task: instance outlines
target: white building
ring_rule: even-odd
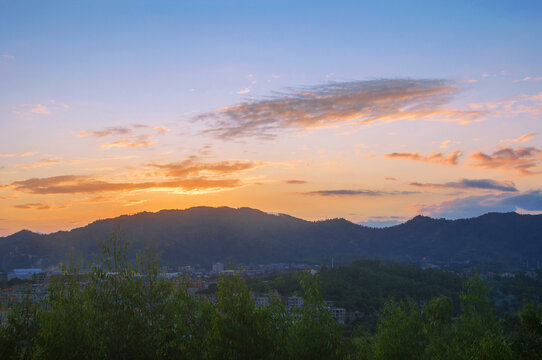
[[[287,300],[287,307],[289,312],[291,312],[295,309],[302,309],[304,305],[303,303],[303,299],[301,297],[295,296],[289,296]]]
[[[254,299],[256,307],[261,308],[268,307],[270,303],[270,301],[269,297],[265,296],[259,296],[255,297],[254,298]]]
[[[42,269],[36,268],[29,268],[27,269],[15,269],[10,273],[8,275],[8,281],[12,279],[17,278],[24,280],[31,280],[34,274],[38,274],[43,272]]]
[[[225,270],[224,263],[222,263],[218,262],[212,266],[212,272],[217,273],[221,273]]]

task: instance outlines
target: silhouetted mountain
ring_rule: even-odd
[[[187,264],[208,264],[218,261],[231,261],[243,263],[302,262],[317,262],[328,263],[331,256],[338,262],[346,263],[362,257],[406,261],[417,261],[424,257],[436,262],[471,260],[477,262],[490,260],[509,264],[528,261],[533,262],[542,260],[542,215],[521,215],[514,213],[490,213],[476,218],[457,220],[434,219],[422,216],[418,216],[402,224],[387,228],[367,228],[342,219],[311,222],[282,214],[274,215],[250,208],[224,208],[196,207],[185,210],[165,210],[154,213],[145,212],[133,215],[98,221],[81,228],[44,235],[23,231],[0,239],[0,267],[5,268],[54,265],[71,257],[89,260],[98,252],[97,241],[108,239],[117,227],[122,230],[122,238],[132,242],[133,253],[148,248],[155,248],[161,256],[161,263],[174,265]]]

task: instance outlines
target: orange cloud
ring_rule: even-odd
[[[384,155],[385,157],[390,158],[396,158],[417,161],[433,163],[447,165],[457,165],[459,157],[462,155],[462,151],[455,151],[447,156],[442,153],[431,153],[427,156],[421,155],[418,153],[402,153],[396,152]]]
[[[64,162],[63,160],[56,158],[45,158],[30,164],[19,164],[15,165],[19,168],[24,169],[31,169],[40,167],[45,166],[59,164],[63,164]]]
[[[159,133],[158,134],[162,135],[165,134],[170,131],[170,129],[163,126],[159,126],[152,128]]]
[[[184,191],[234,188],[242,185],[240,180],[236,179],[229,179],[215,180],[203,178],[199,178],[156,182],[124,183],[115,183],[98,180],[88,176],[68,175],[45,178],[35,178],[13,182],[11,185],[15,190],[35,194],[74,194],[130,191],[156,189],[167,188],[172,189],[176,189]]]
[[[280,130],[289,129],[319,128],[344,125],[363,125],[377,121],[416,120],[422,119],[444,121],[468,122],[482,119],[487,111],[478,109],[462,110],[443,107],[457,91],[450,81],[442,80],[383,79],[370,81],[334,82],[323,85],[291,90],[265,99],[242,103],[197,116],[194,120],[207,121],[211,127],[206,132],[221,138],[244,137],[273,138]]]
[[[284,180],[283,182],[286,184],[291,184],[295,185],[300,184],[304,184],[308,183],[307,181],[303,180],[297,180],[294,179],[290,180]]]
[[[96,137],[100,138],[113,135],[126,135],[131,133],[132,129],[128,127],[122,127],[118,126],[120,127],[108,127],[103,130],[94,131],[92,130],[83,130],[78,133],[79,138],[80,137]]]
[[[28,204],[23,204],[15,205],[12,207],[19,209],[23,209],[42,210],[47,210],[51,208],[51,206],[47,204],[37,203],[26,203]]]
[[[212,173],[220,175],[223,174],[229,174],[251,169],[261,165],[261,164],[250,161],[226,161],[211,163],[198,163],[194,161],[198,158],[193,156],[187,160],[181,162],[165,164],[149,164],[152,166],[159,169],[164,170],[167,176],[176,177],[183,177],[191,175],[198,175],[201,173]]]
[[[42,114],[50,114],[50,110],[45,106],[40,104],[36,104],[30,111],[31,113]]]
[[[515,143],[518,142],[522,143],[526,142],[539,135],[536,133],[530,133],[521,136],[517,138],[509,139],[504,139],[500,141],[504,143],[509,142]]]
[[[490,169],[498,169],[508,171],[517,171],[524,175],[531,175],[539,173],[541,171],[534,171],[531,169],[538,167],[541,160],[539,154],[541,154],[542,150],[534,147],[521,147],[516,149],[509,147],[504,147],[490,154],[486,154],[481,152],[477,152],[471,155],[470,158],[476,161],[472,166]]]
[[[139,137],[125,138],[115,141],[107,143],[100,145],[101,148],[108,149],[118,147],[130,147],[128,148],[145,147],[154,144],[154,142],[149,140],[147,136],[141,136]]]

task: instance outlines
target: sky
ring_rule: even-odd
[[[542,213],[542,3],[538,1],[332,1],[0,1],[0,237],[24,229],[46,233],[83,226],[95,220],[140,212],[206,206],[252,207],[271,213],[284,213],[310,220],[341,218],[374,226],[397,224],[419,214],[453,219],[477,216],[489,212]]]

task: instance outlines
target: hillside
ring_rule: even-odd
[[[174,265],[187,264],[207,265],[217,261],[232,261],[244,263],[300,262],[316,262],[327,263],[332,255],[339,263],[348,263],[358,258],[378,258],[403,261],[417,261],[424,257],[436,262],[457,261],[492,261],[510,264],[542,261],[542,215],[521,215],[514,213],[490,213],[473,219],[453,220],[435,219],[418,216],[403,224],[387,228],[376,229],[357,225],[343,219],[312,222],[281,214],[274,215],[250,208],[221,208],[197,207],[184,210],[165,210],[154,213],[143,212],[138,214],[97,221],[81,228],[44,235],[23,231],[0,239],[0,268],[7,269],[17,267],[53,265],[72,256],[89,260],[97,251],[97,241],[109,238],[116,228],[121,228],[123,238],[131,242],[134,252],[147,248],[155,248],[161,255],[161,263]]]

